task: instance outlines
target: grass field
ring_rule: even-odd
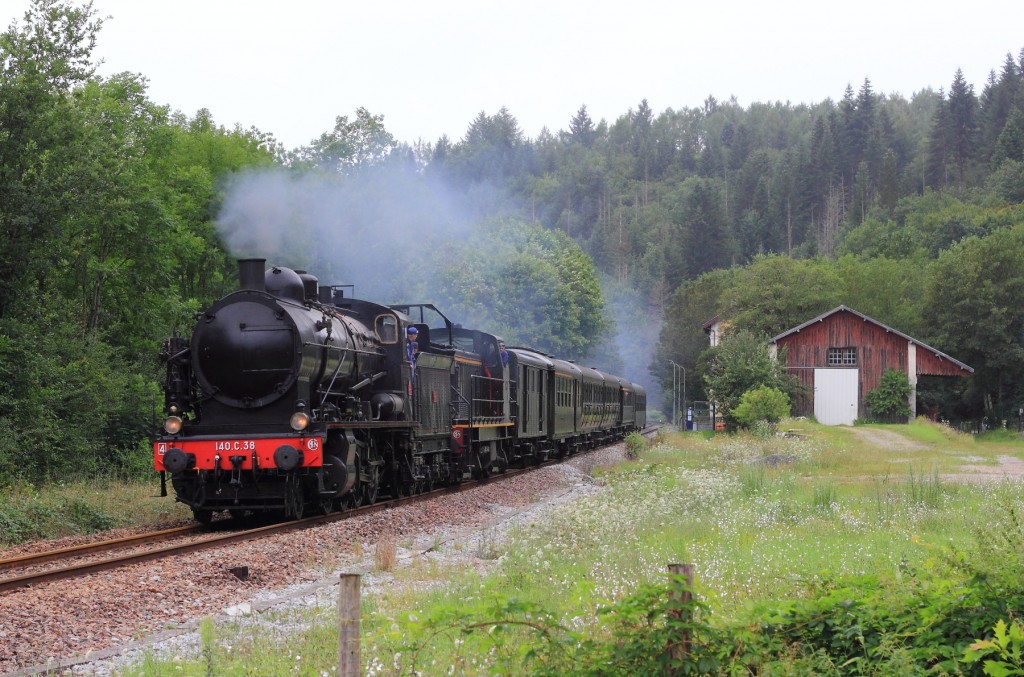
[[[484,542],[476,557],[495,563],[484,576],[472,568],[440,570],[424,561],[394,571],[395,583],[363,601],[363,660],[367,675],[445,674],[474,675],[572,672],[585,653],[601,654],[593,642],[618,642],[615,655],[629,657],[616,623],[637,621],[638,634],[656,634],[630,600],[643,586],[664,584],[669,563],[692,563],[696,573],[694,591],[706,607],[699,614],[709,633],[728,633],[717,645],[708,639],[708,651],[750,642],[755,657],[721,655],[704,668],[749,675],[753,663],[761,674],[970,674],[961,658],[970,634],[991,627],[988,615],[961,632],[942,586],[968,585],[982,570],[990,581],[1018,578],[1024,533],[1016,517],[1021,511],[1020,485],[1008,478],[993,477],[983,484],[953,479],[977,466],[997,466],[1001,457],[1021,458],[1024,446],[1019,436],[1003,434],[977,439],[923,421],[906,426],[823,427],[807,421],[784,422],[794,435],[763,440],[746,435],[671,434],[662,438],[636,461],[603,471],[606,490],[562,508],[532,525]],[[149,658],[129,674],[336,674],[337,646],[335,608],[329,605],[301,611],[267,612],[260,624],[207,623],[201,659],[182,663]],[[852,599],[838,602],[864,607],[853,630],[836,631],[846,620],[834,619],[817,631],[801,618],[832,618],[831,596],[847,589]],[[893,619],[904,610],[913,619],[932,609],[926,629],[940,634],[933,640]],[[620,674],[607,667],[577,674]]]
[[[159,481],[155,475],[150,478],[135,481],[111,480],[74,481],[37,487],[23,483],[0,490],[0,547],[7,547],[31,540],[52,539],[119,528],[162,524],[181,519],[191,519],[191,512],[181,504],[176,504],[172,498],[159,496]]]

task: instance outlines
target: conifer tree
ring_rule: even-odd
[[[927,186],[933,188],[942,188],[948,183],[947,163],[950,152],[950,122],[947,102],[944,92],[940,88],[939,97],[932,120],[932,125],[928,140],[925,173],[925,181]]]
[[[997,79],[993,70],[984,90],[979,114],[982,139],[982,157],[989,157],[994,150],[996,142],[1011,113],[1015,101],[1024,88],[1021,79],[1021,73],[1011,54],[1007,52],[1001,73]]]
[[[1013,109],[996,142],[992,158],[992,163],[996,168],[1005,161],[1010,160],[1024,163],[1024,108],[1018,106]]]
[[[630,114],[631,128],[631,145],[636,158],[638,179],[642,182],[642,202],[646,204],[649,196],[648,192],[651,162],[653,154],[653,140],[652,135],[653,113],[648,103],[647,99],[643,99],[640,103],[636,112]]]
[[[597,137],[597,133],[593,121],[588,114],[586,105],[582,105],[570,121],[569,134],[571,140],[588,148],[592,146]]]
[[[963,185],[974,158],[977,132],[977,100],[972,85],[968,84],[961,69],[957,69],[948,97],[948,149],[950,158],[956,169],[958,183]]]

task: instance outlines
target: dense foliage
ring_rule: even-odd
[[[733,416],[742,427],[752,427],[761,422],[766,423],[771,427],[777,425],[780,420],[790,415],[790,400],[788,395],[776,388],[765,386],[760,386],[746,392],[741,396],[739,404],[733,412]]]
[[[717,346],[707,351],[708,360],[704,378],[707,391],[713,398],[730,429],[739,424],[745,425],[762,418],[775,423],[783,416],[788,415],[789,402],[803,391],[796,378],[786,372],[784,361],[773,359],[763,336],[747,331],[740,331],[729,335]],[[749,392],[763,389],[770,392],[755,395],[753,399],[762,401],[756,407],[749,396]],[[775,416],[783,407],[787,412]],[[777,393],[785,400],[776,397],[770,391]],[[747,406],[740,409],[745,400]]]
[[[608,329],[600,283],[593,262],[563,233],[513,221],[489,222],[463,242],[463,247],[446,253],[449,265],[437,276],[431,278],[434,295],[453,318],[487,328],[505,338],[509,345],[528,345],[549,353],[574,358],[588,355],[596,337],[603,337]],[[427,266],[421,265],[424,274],[428,274]]]
[[[378,301],[443,300],[459,318],[507,336],[648,382],[648,366],[663,386],[671,382],[669,359],[700,375],[704,322],[719,313],[743,329],[771,335],[843,302],[962,359],[977,369],[966,393],[949,396],[960,416],[1005,416],[1024,402],[1024,342],[1020,298],[1024,184],[1024,54],[1006,59],[977,93],[958,71],[946,91],[921,90],[909,98],[875,93],[868,79],[833,102],[740,105],[707,97],[702,106],[654,111],[646,100],[614,120],[592,120],[583,104],[563,129],[526,138],[510,110],[478,114],[461,139],[409,145],[391,137],[382,115],[360,108],[300,149],[285,150],[268,132],[218,126],[205,109],[188,116],[151,101],[139,73],[98,77],[93,53],[103,24],[91,4],[73,0],[27,0],[27,12],[0,35],[0,261],[6,274],[0,282],[0,430],[0,482],[21,474],[32,479],[100,468],[137,450],[156,417],[157,344],[208,302],[233,287],[235,256],[254,255],[317,272],[331,282],[361,282],[326,242],[355,253],[392,286]],[[260,168],[284,177],[247,218],[231,221],[242,181]],[[273,208],[287,202],[317,204],[318,214]],[[701,379],[691,375],[689,396],[703,397]],[[507,320],[510,308],[526,322],[512,326]],[[241,231],[254,237],[242,245],[233,238]],[[402,239],[372,239],[388,231]]]
[[[422,623],[432,643],[487,632],[501,665],[512,672],[537,675],[793,674],[832,675],[1021,674],[1017,672],[989,672],[1002,666],[1019,671],[1024,665],[1020,652],[1024,642],[1019,625],[1007,632],[1005,618],[1014,616],[1024,599],[1019,583],[995,589],[953,567],[953,582],[931,572],[906,570],[907,583],[870,576],[810,582],[806,598],[782,600],[753,610],[743,623],[717,625],[708,621],[712,610],[705,602],[680,599],[681,580],[643,586],[630,596],[598,612],[609,620],[606,636],[598,639],[558,624],[557,616],[543,607],[498,597],[482,615],[447,609]],[[999,569],[1001,575],[1015,568],[1004,562]],[[409,653],[415,656],[420,646],[412,645]],[[525,627],[529,633],[511,631]]]
[[[214,127],[203,111],[190,120],[146,99],[144,78],[126,73],[105,80],[95,75],[91,52],[102,23],[89,5],[41,0],[32,3],[23,24],[13,24],[0,37],[0,226],[4,232],[0,260],[6,273],[0,287],[0,422],[0,479],[54,477],[124,467],[122,456],[135,452],[150,427],[155,403],[153,354],[160,334],[169,333],[200,301],[222,290],[225,254],[217,245],[210,214],[218,198],[217,181],[226,170],[273,160],[263,135]]]
[[[892,420],[896,422],[906,422],[907,417],[911,414],[908,399],[911,392],[911,387],[906,373],[893,369],[886,369],[882,374],[879,385],[866,395],[866,403],[872,418],[883,420]]]

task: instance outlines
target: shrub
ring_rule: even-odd
[[[643,585],[630,596],[597,610],[598,626],[582,632],[567,627],[555,612],[536,602],[499,595],[482,605],[438,608],[421,621],[415,613],[402,618],[404,646],[398,654],[409,674],[421,674],[434,649],[450,645],[452,652],[447,659],[453,664],[464,663],[468,652],[486,652],[490,670],[485,674],[519,674],[571,676],[626,675],[642,676],[720,674],[724,659],[736,652],[732,638],[708,624],[709,607],[697,599],[681,596],[687,582],[679,576],[671,576],[669,583]],[[673,651],[684,637],[688,643],[686,652]]]
[[[79,497],[72,497],[63,509],[66,515],[66,521],[70,524],[75,526],[77,531],[84,533],[90,533],[112,529],[118,525],[118,520],[113,516],[109,514],[101,507]]]
[[[727,428],[733,430],[738,422],[735,412],[746,392],[763,387],[773,388],[794,398],[807,390],[796,378],[787,372],[784,358],[774,359],[769,352],[766,337],[742,331],[724,336],[722,343],[705,351],[708,367],[704,378],[706,390],[713,393],[718,410],[725,418]]]
[[[873,417],[883,419],[907,419],[911,413],[908,401],[911,390],[907,375],[899,370],[891,369],[886,369],[883,373],[878,387],[871,391],[866,397],[866,403]]]
[[[1024,649],[1024,627],[1018,621],[1012,621],[1008,626],[1004,620],[1000,619],[993,630],[993,638],[989,640],[978,640],[969,647],[964,656],[964,662],[970,664],[981,662],[984,668],[985,675],[1019,675],[1024,674],[1024,659],[1022,659],[1022,649]]]
[[[24,511],[11,505],[0,505],[0,547],[7,547],[22,542],[35,535],[35,528],[33,522]]]
[[[626,444],[626,452],[629,459],[637,459],[646,447],[646,440],[639,432],[633,432],[626,436],[625,440]]]
[[[790,400],[788,395],[774,387],[762,386],[755,389],[749,390],[741,396],[739,405],[733,410],[732,415],[741,426],[750,428],[759,421],[765,421],[772,426],[790,414]]]

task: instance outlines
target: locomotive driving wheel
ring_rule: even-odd
[[[351,489],[345,500],[349,508],[360,508],[363,504],[363,493],[361,485],[359,484],[357,479],[357,484]]]

